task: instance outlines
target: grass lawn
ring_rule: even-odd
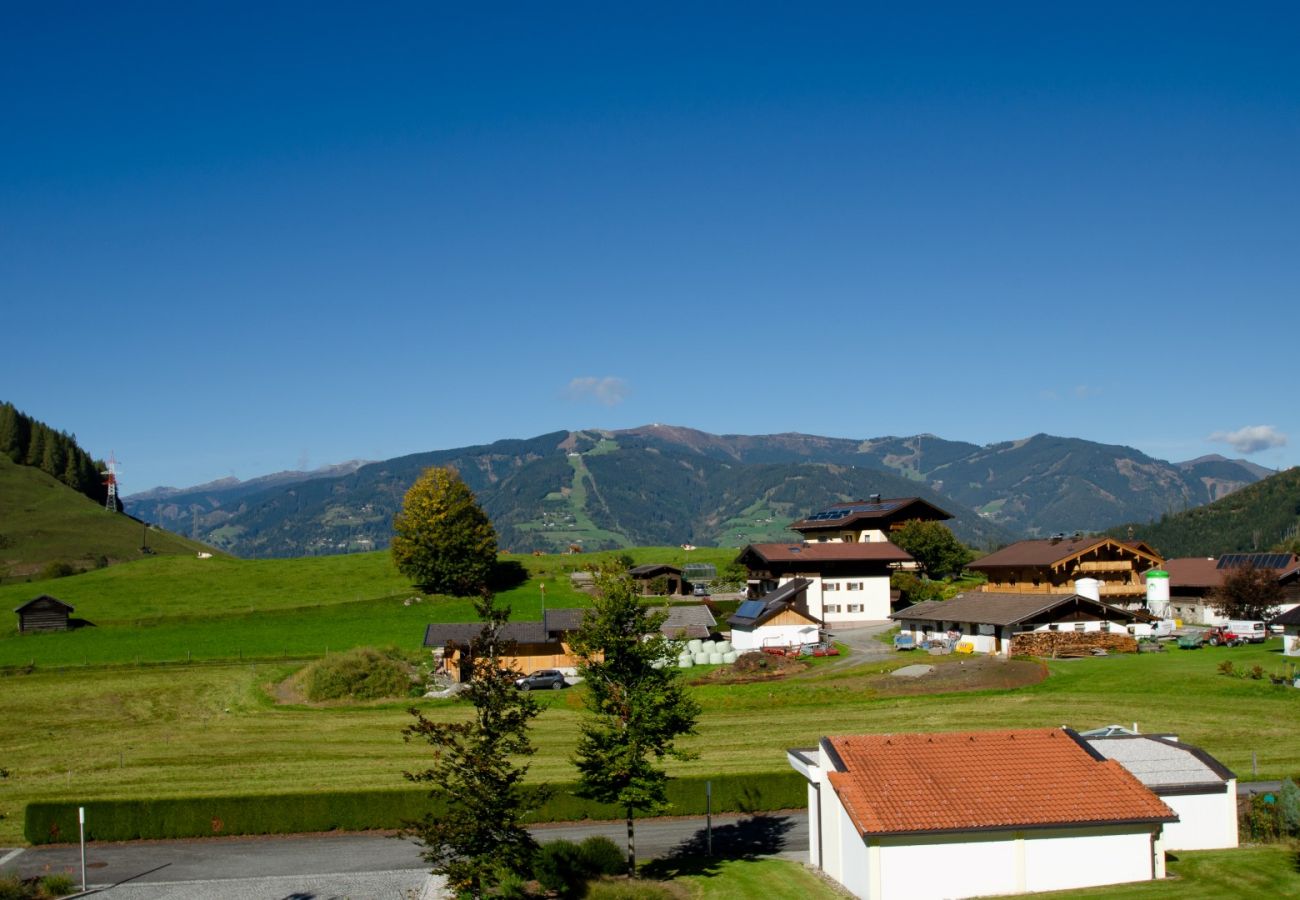
[[[751,900],[759,897],[774,900],[794,900],[845,897],[845,893],[833,887],[801,864],[777,859],[744,859],[718,861],[705,873],[680,876],[677,881],[688,886],[691,897],[700,900]]]
[[[424,748],[402,744],[399,733],[407,718],[405,701],[335,708],[275,705],[262,687],[289,674],[286,664],[258,664],[53,672],[0,676],[0,764],[12,772],[0,785],[0,845],[20,839],[22,807],[29,800],[200,795],[403,786],[401,771],[424,766]],[[816,669],[787,681],[691,687],[704,709],[698,733],[684,743],[700,757],[671,766],[682,775],[784,771],[786,747],[811,746],[824,734],[1070,725],[1079,729],[1137,721],[1144,731],[1171,731],[1208,750],[1245,779],[1251,778],[1251,753],[1257,753],[1260,779],[1300,774],[1300,745],[1295,740],[1295,724],[1300,718],[1300,691],[1216,674],[1221,659],[1276,668],[1282,662],[1275,639],[1269,645],[1049,662],[1050,678],[1021,689],[924,696],[879,696],[869,685],[882,669],[910,661],[902,656],[870,666]],[[546,710],[536,723],[531,778],[569,781],[581,699],[579,689],[538,695]],[[427,714],[438,719],[465,716],[465,708],[442,701],[419,701]],[[941,665],[962,665],[962,660],[936,657]]]

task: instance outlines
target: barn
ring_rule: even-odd
[[[70,614],[74,611],[74,607],[49,595],[42,595],[14,609],[19,618],[19,633],[58,631],[69,630]]]

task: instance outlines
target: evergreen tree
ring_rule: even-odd
[[[402,508],[395,518],[391,552],[398,569],[426,591],[466,596],[481,590],[488,582],[497,558],[496,534],[489,519],[478,504],[474,494],[452,468],[430,467],[420,476],[406,493]]]
[[[676,738],[694,732],[700,708],[681,682],[677,669],[666,665],[677,653],[676,642],[666,639],[660,630],[667,613],[655,613],[640,604],[632,580],[623,572],[605,571],[596,573],[598,596],[570,644],[582,661],[580,667],[587,688],[584,699],[588,714],[582,726],[574,760],[580,779],[579,795],[618,806],[626,812],[628,874],[636,875],[634,819],[637,813],[658,811],[667,805],[666,788],[668,777],[660,762],[666,757],[685,759],[694,756],[676,746]]]
[[[26,449],[23,434],[25,430],[21,415],[13,405],[8,403],[2,403],[0,407],[0,453],[4,453],[12,460],[17,462],[25,456]]]
[[[405,832],[424,844],[423,858],[432,865],[432,872],[444,875],[457,897],[478,898],[490,894],[505,876],[527,874],[536,845],[521,820],[545,798],[539,791],[525,792],[522,782],[529,767],[513,761],[535,753],[528,736],[529,722],[541,712],[534,695],[518,690],[513,683],[520,673],[507,664],[514,644],[501,636],[511,610],[497,606],[486,591],[474,606],[484,626],[469,648],[470,675],[467,688],[460,696],[475,708],[468,721],[431,722],[416,708],[410,710],[416,721],[403,730],[404,741],[423,740],[433,746],[433,764],[425,771],[404,774],[408,780],[431,785],[430,796],[440,811],[427,813],[419,822],[408,823]]]
[[[24,459],[22,464],[33,467],[39,467],[44,457],[45,442],[48,429],[43,424],[33,423]]]

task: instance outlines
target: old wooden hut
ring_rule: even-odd
[[[14,609],[19,618],[19,633],[69,630],[70,614],[74,611],[74,607],[49,595],[42,595]]]

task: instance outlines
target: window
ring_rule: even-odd
[[[841,613],[841,606],[838,604],[825,604],[825,613]]]
[[[844,534],[843,537],[844,542],[849,543],[853,543],[857,541],[857,536],[853,533],[849,532]]]
[[[840,590],[840,584],[832,582],[828,582],[823,585],[824,591],[836,591]]]
[[[864,604],[848,604],[847,611],[850,613],[860,613],[864,612]]]
[[[857,591],[863,589],[863,582],[849,582],[845,584],[845,589],[851,591]]]
[[[1075,624],[1074,629],[1077,632],[1084,632],[1086,629],[1086,623],[1080,622]]]

